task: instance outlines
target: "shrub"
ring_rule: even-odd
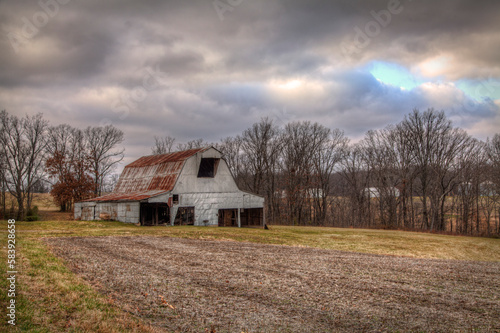
[[[39,220],[38,211],[38,207],[36,206],[31,207],[33,208],[28,209],[25,220],[28,221],[37,221]]]
[[[27,210],[27,216],[38,216],[38,210],[39,212],[38,205],[37,207],[36,205],[31,208]]]

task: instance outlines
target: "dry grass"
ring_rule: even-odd
[[[33,201],[32,206],[36,206],[41,210],[53,211],[57,211],[60,209],[59,208],[55,203],[50,193],[34,193],[33,196]],[[10,193],[6,193],[6,205],[7,209],[10,208],[12,203],[17,207],[17,203],[15,199]]]
[[[380,230],[306,227],[270,226],[271,230],[238,228],[214,228],[186,226],[182,227],[142,227],[134,225],[116,222],[68,221],[59,220],[55,221],[22,222],[18,223],[20,232],[27,238],[71,236],[96,236],[117,235],[121,236],[136,235],[147,235],[202,239],[226,239],[256,243],[314,247],[326,249],[421,258],[468,260],[489,261],[500,261],[500,240],[488,238],[443,235],[426,233]]]

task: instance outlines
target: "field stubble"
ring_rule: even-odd
[[[64,258],[72,270],[83,277],[122,309],[168,331],[265,332],[271,331],[316,332],[345,331],[407,331],[500,330],[500,263],[405,258],[296,247],[257,244],[230,241],[198,240],[161,237],[136,236],[132,237],[89,237],[55,238],[45,240],[56,254]]]

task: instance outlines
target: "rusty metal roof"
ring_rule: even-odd
[[[129,193],[113,193],[99,197],[85,200],[83,200],[87,202],[100,201],[138,201],[146,199],[168,192],[164,190],[153,190],[151,191],[141,191]]]
[[[208,148],[199,148],[159,155],[144,156],[126,166],[123,171],[114,190],[111,194],[87,200],[85,201],[136,201],[146,199],[172,190],[174,186],[186,160],[197,153],[210,149]]]
[[[126,166],[123,171],[115,188],[114,193],[128,193],[140,191],[158,190],[171,191],[175,184],[178,176],[184,164],[185,160],[197,153],[209,149],[207,148],[198,148],[189,150],[159,155],[144,156]]]
[[[176,162],[182,162],[199,152],[207,150],[209,148],[196,148],[198,149],[193,149],[182,151],[158,155],[154,155],[144,156],[133,162],[127,165],[126,168],[131,167],[137,167],[152,166],[165,163]]]

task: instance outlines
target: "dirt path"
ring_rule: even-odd
[[[112,297],[120,307],[170,331],[193,332],[213,331],[220,332],[291,332],[374,331],[441,331],[500,330],[500,263],[430,260],[360,254],[318,249],[255,244],[227,241],[209,241],[155,237],[95,237],[91,238],[56,238],[48,240],[55,253],[67,260],[72,270],[81,275],[103,293]]]

